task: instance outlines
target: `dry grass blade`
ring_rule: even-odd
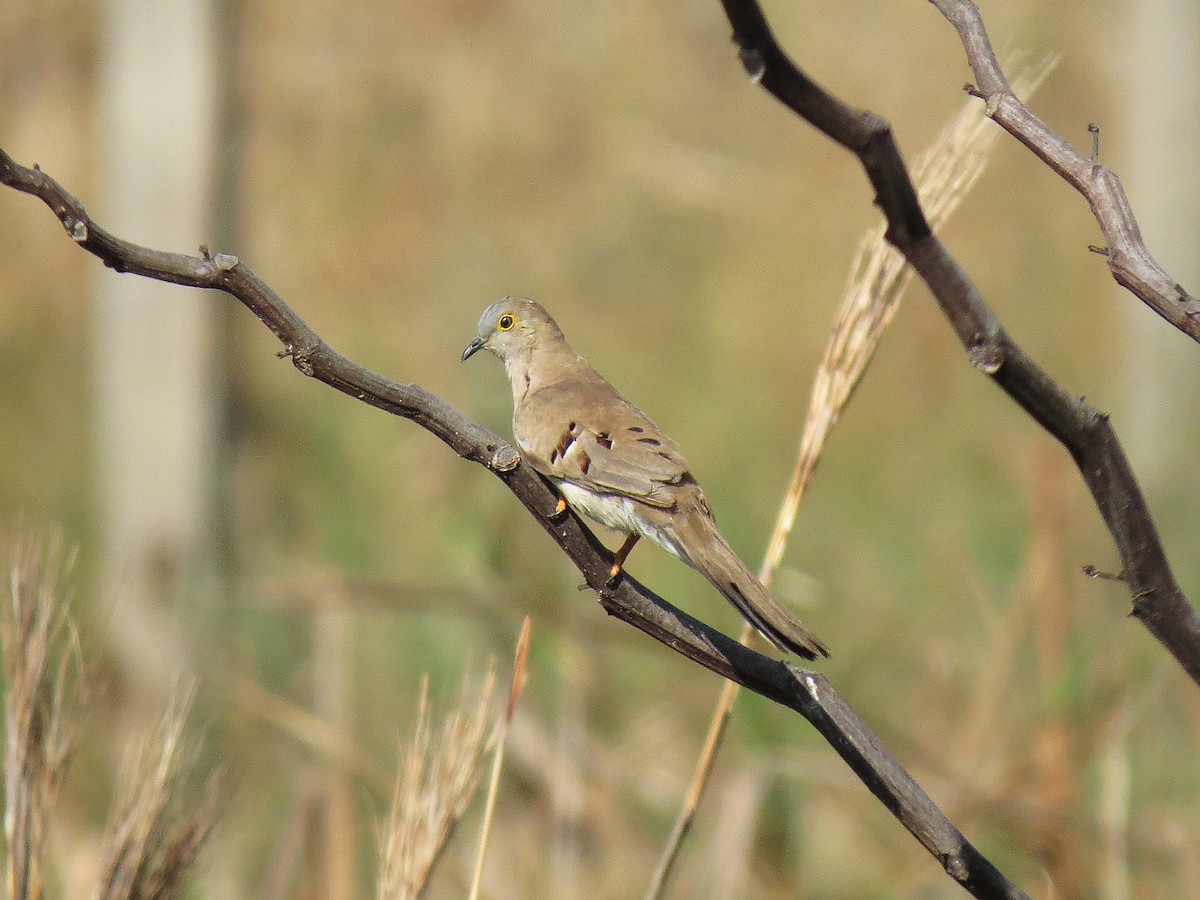
[[[381,867],[378,896],[383,900],[415,900],[424,894],[433,871],[477,787],[489,718],[488,712],[495,685],[494,663],[472,701],[469,679],[465,679],[459,706],[445,718],[435,740],[429,707],[427,677],[422,680],[418,712],[411,739],[403,750],[389,815],[379,832]]]
[[[72,557],[64,554],[60,537],[52,536],[40,541],[25,537],[17,544],[11,569],[8,602],[0,620],[0,645],[3,649],[7,686],[4,699],[6,732],[5,777],[5,823],[9,896],[15,900],[43,897],[46,829],[48,817],[66,768],[69,745],[67,729],[69,716],[80,695],[78,642],[59,580],[71,569]]]
[[[189,799],[187,814],[180,813],[195,764],[196,752],[184,734],[185,722],[194,697],[194,687],[188,686],[176,691],[157,731],[134,748],[123,777],[117,815],[110,826],[105,874],[96,897],[105,900],[161,900],[179,895],[183,879],[211,828],[224,794],[220,774],[212,774],[196,799]]]
[[[816,373],[794,468],[759,571],[759,579],[768,586],[787,546],[801,501],[834,424],[839,420],[869,364],[911,278],[911,268],[885,238],[886,223],[881,223],[864,237],[851,268],[848,286]],[[984,170],[991,149],[1000,133],[982,114],[976,101],[969,101],[912,169],[913,179],[931,227],[936,231],[959,205]],[[740,691],[738,685],[726,683],[719,698],[683,804],[644,897],[649,900],[662,897],[684,840],[690,831],[701,796],[708,781],[733,706]],[[1023,73],[1012,81],[1015,93],[1025,96],[1035,92],[1057,62],[1051,57],[1035,69]],[[744,644],[753,638],[753,630],[744,627],[741,638]]]
[[[645,900],[655,900],[662,896],[679,854],[683,842],[690,831],[704,790],[711,776],[712,769],[740,687],[734,681],[725,681],[687,792],[678,815],[645,894]],[[744,644],[748,645],[753,636],[753,630],[747,622],[743,627],[739,640]]]
[[[525,615],[516,648],[508,701],[504,717],[498,724],[493,759],[477,857],[469,896],[470,900],[477,900],[481,885],[483,868],[490,831],[490,825],[493,818],[507,735],[515,714],[516,708],[523,690],[527,674],[527,665],[531,628],[531,617]]]

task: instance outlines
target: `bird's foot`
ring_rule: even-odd
[[[559,496],[557,503],[554,509],[549,515],[549,519],[554,522],[558,522],[566,516],[568,507],[565,497]]]
[[[606,588],[612,588],[618,583],[623,573],[623,569],[621,563],[614,563],[610,568],[608,575],[604,584]]]
[[[629,534],[620,548],[616,552],[605,585],[608,589],[616,585],[622,575],[624,562],[641,537],[637,534]]]

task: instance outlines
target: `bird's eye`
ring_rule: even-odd
[[[497,324],[498,331],[508,331],[512,329],[515,323],[515,318],[511,315],[505,314],[500,317]]]

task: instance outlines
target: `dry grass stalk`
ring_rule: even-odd
[[[179,812],[195,765],[196,751],[184,735],[185,722],[194,697],[194,686],[177,689],[155,733],[135,746],[123,775],[116,815],[109,829],[105,873],[96,896],[102,900],[159,900],[180,895],[182,881],[210,830],[224,795],[219,772],[211,775],[197,798],[189,799],[187,814]]]
[[[428,677],[422,679],[417,717],[409,744],[403,749],[388,820],[379,829],[381,864],[378,891],[379,900],[415,900],[423,896],[434,869],[477,787],[489,718],[488,712],[495,685],[494,663],[472,699],[469,679],[465,679],[458,707],[447,715],[435,739],[428,702]]]
[[[1129,704],[1124,704],[1115,712],[1110,721],[1100,757],[1099,782],[1099,817],[1100,843],[1102,850],[1097,894],[1105,900],[1124,900],[1133,896],[1130,860],[1131,767],[1129,749],[1129,737],[1133,722],[1133,716]]]
[[[799,506],[830,432],[846,408],[899,305],[900,300],[913,275],[902,255],[885,240],[886,223],[881,223],[865,235],[851,267],[849,282],[814,380],[794,470],[760,569],[760,578],[767,583],[782,560]],[[937,231],[964,199],[982,173],[1000,131],[983,115],[978,100],[970,99],[913,167],[912,177],[931,228]],[[1036,69],[1023,72],[1012,81],[1017,95],[1029,96],[1038,88],[1057,62],[1051,57]]]
[[[64,553],[60,537],[54,535],[41,541],[26,537],[17,544],[10,572],[9,601],[0,618],[0,645],[3,650],[7,684],[4,700],[6,733],[5,774],[5,825],[8,895],[15,900],[43,897],[45,887],[44,864],[48,818],[66,769],[69,747],[68,725],[72,709],[79,702],[81,691],[79,679],[80,658],[77,636],[59,580],[70,571],[74,555]]]
[[[885,240],[886,223],[882,223],[865,235],[851,267],[849,282],[816,373],[794,468],[759,571],[759,579],[768,586],[786,550],[802,498],[832,429],[841,416],[865,373],[913,275],[903,256]],[[976,100],[969,100],[930,148],[923,153],[912,170],[912,177],[931,227],[936,231],[959,205],[981,175],[1000,130],[990,125]],[[684,802],[644,897],[649,900],[662,897],[681,846],[691,828],[699,802],[708,781],[738,692],[737,684],[727,683],[722,690]],[[1031,95],[1057,63],[1052,58],[1012,80],[1017,95]],[[753,630],[745,626],[740,637],[743,644],[753,639]]]
[[[734,681],[725,681],[711,720],[689,787],[658,864],[644,896],[645,900],[656,900],[662,896],[679,854],[682,844],[692,827],[701,797],[710,777],[721,742],[740,688]],[[740,643],[748,645],[753,635],[753,628],[746,622],[739,637]]]
[[[492,765],[479,845],[469,898],[477,900],[481,885],[483,868],[490,831],[490,825],[493,818],[506,741],[527,676],[527,665],[531,628],[531,617],[525,615],[516,648],[508,701],[504,716],[498,724]]]

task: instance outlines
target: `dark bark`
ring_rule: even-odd
[[[1014,95],[992,48],[978,8],[969,0],[929,0],[957,30],[976,83],[966,88],[985,102],[987,115],[1034,153],[1043,162],[1085,197],[1108,244],[1102,250],[1115,280],[1172,325],[1195,340],[1200,341],[1200,301],[1185,290],[1152,257],[1144,243],[1130,204],[1118,177],[1098,161],[1095,154],[1085,156],[1042,122]]]

